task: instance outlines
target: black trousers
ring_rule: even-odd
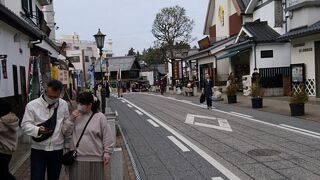
[[[208,107],[212,107],[212,96],[206,96],[206,102]]]
[[[62,165],[62,162],[63,150],[49,151],[45,151],[41,150],[31,149],[31,180],[44,180],[45,178],[45,173],[47,170],[47,179],[50,180],[59,180],[60,173]]]
[[[0,153],[0,179],[7,180],[15,180],[15,178],[9,171],[9,164],[12,157],[12,155],[11,155]]]

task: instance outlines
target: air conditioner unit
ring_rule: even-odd
[[[39,4],[42,6],[50,5],[52,2],[52,0],[38,0]]]

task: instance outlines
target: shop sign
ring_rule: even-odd
[[[1,59],[2,71],[3,79],[8,79],[7,72],[7,63],[6,56],[1,56],[2,61]]]
[[[313,51],[313,48],[302,48],[304,49],[299,49],[299,53],[308,52]]]
[[[291,79],[292,83],[297,83],[295,84],[302,83],[303,83],[305,79],[305,65],[303,64],[292,64],[291,67]]]

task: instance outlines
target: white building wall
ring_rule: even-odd
[[[305,8],[297,10],[295,10],[292,14],[291,18],[289,18],[289,29],[293,29],[304,26],[309,26],[319,21],[320,13],[320,8],[318,7],[311,7],[309,8]]]
[[[72,62],[72,63],[74,66],[76,70],[83,70],[83,66],[82,61],[83,61],[82,57],[82,53],[81,50],[73,50],[69,51],[66,51],[67,58],[68,57],[79,56],[80,60],[80,62]]]
[[[214,68],[215,68],[215,62],[214,64],[215,60],[214,56],[208,56],[206,57],[205,57],[201,59],[198,60],[198,65],[200,68],[200,65],[212,63]]]
[[[18,15],[20,15],[20,11],[22,11],[22,8],[21,1],[17,0],[5,0],[4,2],[5,6],[11,10],[13,12]]]
[[[47,25],[51,30],[49,38],[53,40],[57,39],[56,38],[55,33],[55,28],[56,28],[55,24],[55,20],[54,3],[56,1],[52,1],[52,4],[45,6],[43,8],[45,21],[47,22]]]
[[[253,12],[253,21],[260,19],[260,21],[267,21],[269,26],[271,27],[280,34],[284,34],[285,29],[281,27],[275,27],[275,16],[274,18],[275,12],[275,2],[273,1],[268,4],[264,6],[263,7],[258,9]]]
[[[215,11],[213,20],[212,25],[216,24],[216,34],[217,38],[220,38],[227,37],[230,35],[229,30],[229,16],[237,12],[233,4],[232,0],[216,0],[215,7]],[[219,7],[222,7],[224,11],[224,23],[222,23],[219,19]]]
[[[17,67],[19,94],[21,94],[20,77],[20,66],[24,66],[25,67],[26,75],[26,81],[27,83],[28,71],[28,67],[30,55],[30,49],[28,48],[28,44],[29,38],[15,29],[0,21],[0,40],[1,38],[0,47],[0,54],[5,55],[7,55],[7,71],[8,79],[3,79],[3,77],[2,70],[0,70],[1,75],[0,84],[0,97],[12,96],[14,95],[14,91],[12,65],[16,65]],[[16,33],[20,33],[21,37],[20,42],[14,42],[14,36]],[[22,53],[19,52],[19,48],[21,48],[22,52]],[[0,66],[2,66],[1,63]]]
[[[230,71],[231,63],[230,65],[230,60],[228,59],[225,59],[221,60],[217,60],[217,64],[216,66],[217,70],[217,74],[219,81],[227,81],[229,72]]]
[[[304,46],[296,47],[295,47],[292,46],[291,54],[292,52],[291,62],[292,64],[296,64],[303,63],[306,65],[306,78],[309,79],[315,79],[315,48],[314,41],[320,41],[320,35],[315,35],[317,36],[310,36],[305,38],[301,38],[292,40],[292,45],[304,43],[306,44]],[[303,49],[310,49],[308,48],[312,48],[312,51],[303,51]]]
[[[286,67],[290,66],[290,58],[291,60],[290,53],[290,43],[285,43],[287,44],[265,44],[257,45],[256,50],[257,69],[261,68],[265,68],[282,67]],[[263,51],[264,50],[273,50],[273,58],[261,58],[261,51]],[[251,68],[251,71],[253,71],[253,68]]]
[[[148,80],[150,85],[154,85],[154,76],[153,71],[148,71],[150,72],[141,72],[140,74],[141,78],[143,75],[143,77],[147,77],[147,81]]]

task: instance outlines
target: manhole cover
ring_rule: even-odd
[[[256,149],[248,151],[249,156],[250,155],[257,156],[273,156],[278,155],[282,152],[276,150],[268,149]]]

